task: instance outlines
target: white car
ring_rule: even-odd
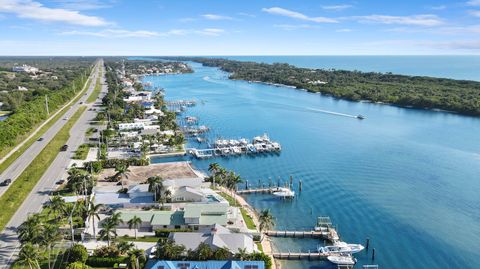
[[[153,246],[150,251],[149,255],[148,256],[149,259],[155,259],[155,255],[157,251],[157,246]]]

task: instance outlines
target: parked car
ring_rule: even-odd
[[[7,186],[11,183],[11,179],[5,179],[1,184],[1,186]]]
[[[68,149],[68,145],[64,145],[61,147],[61,151],[66,151]]]
[[[65,183],[65,180],[61,179],[56,182],[57,185],[61,185]]]

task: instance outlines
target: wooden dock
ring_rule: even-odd
[[[246,194],[263,193],[273,193],[273,192],[278,190],[278,188],[257,188],[255,189],[250,189],[238,190],[237,193],[240,194]]]
[[[279,231],[271,230],[273,231],[268,231],[267,230],[266,235],[273,237],[283,237],[304,238],[318,238],[325,239],[329,240],[328,236],[329,234],[328,232],[318,231],[286,231],[288,230],[283,231]]]
[[[278,253],[274,253],[272,254],[275,259],[288,260],[300,260],[304,259],[311,260],[317,260],[326,259],[329,255],[327,254],[315,252],[280,252]]]

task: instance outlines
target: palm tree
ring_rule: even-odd
[[[246,248],[239,248],[237,253],[235,254],[235,258],[240,260],[241,261],[246,260],[248,256],[248,252],[247,252]]]
[[[123,178],[128,178],[127,174],[125,173],[130,172],[128,164],[117,164],[115,168],[116,174],[114,176],[115,179],[121,180]]]
[[[57,225],[44,225],[44,228],[42,233],[40,245],[46,246],[45,247],[48,253],[48,268],[51,269],[51,253],[52,249],[57,241],[61,240],[63,237],[59,230],[59,226]]]
[[[230,258],[231,254],[228,248],[227,247],[223,247],[215,250],[213,254],[213,258],[216,260],[228,260]]]
[[[107,241],[108,246],[110,246],[111,238],[117,236],[117,234],[115,230],[116,225],[115,224],[112,220],[111,218],[108,218],[104,220],[101,225],[102,229],[99,232],[99,238],[102,240],[106,239]]]
[[[40,268],[38,261],[39,257],[40,257],[38,249],[31,243],[26,243],[21,249],[18,255],[18,261],[19,263],[24,265],[28,265],[30,269],[36,268]]]
[[[165,199],[167,203],[170,202],[171,202],[172,197],[172,193],[170,189],[166,189],[163,194],[165,197]]]
[[[122,219],[121,218],[121,212],[117,212],[113,213],[110,217],[110,219],[114,225],[114,230],[116,235],[116,230],[117,226],[121,224],[122,223],[124,223]]]
[[[215,189],[215,179],[217,176],[217,174],[221,167],[220,166],[218,163],[214,162],[209,165],[208,171],[211,172],[213,186]]]
[[[135,248],[131,250],[130,250],[128,254],[130,258],[131,265],[129,266],[133,269],[140,269],[139,259],[144,256],[144,251],[140,249]]]
[[[157,201],[157,198],[159,190],[163,190],[162,178],[158,176],[152,176],[154,177],[150,177],[146,180],[149,185],[148,191],[154,193],[154,201]]]
[[[260,232],[271,230],[275,224],[273,217],[269,209],[264,209],[266,210],[261,211],[259,218],[259,224]],[[262,242],[263,238],[263,236],[261,240]]]
[[[207,243],[203,242],[201,243],[200,243],[195,251],[197,255],[197,259],[200,260],[204,260],[204,261],[208,260],[213,256],[213,252],[211,248]]]
[[[103,204],[99,204],[95,205],[91,200],[90,202],[87,211],[87,215],[89,222],[91,219],[92,223],[93,231],[93,235],[96,241],[96,233],[95,218],[98,220],[100,220],[99,214],[98,214],[101,209],[103,208]]]
[[[141,155],[142,159],[145,159],[149,148],[150,148],[150,145],[146,144],[148,143],[143,142],[141,145],[140,149],[141,151]]]
[[[53,213],[55,220],[57,221],[65,214],[66,208],[66,204],[63,198],[57,195],[56,195],[51,198],[50,199],[49,203],[44,206],[46,208],[50,209],[50,213]]]
[[[142,222],[142,220],[138,217],[135,215],[134,217],[127,222],[130,230],[131,229],[134,228],[135,230],[135,239],[137,239],[137,231],[140,226]]]
[[[132,242],[122,241],[116,245],[121,255],[125,254],[131,250],[136,245]]]
[[[21,243],[25,243],[26,242],[30,243],[35,244],[39,243],[42,232],[43,226],[42,228],[40,220],[38,214],[35,214],[28,216],[27,220],[20,225],[17,229],[17,233],[19,237]]]

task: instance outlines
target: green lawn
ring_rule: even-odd
[[[61,146],[65,144],[70,136],[69,132],[73,125],[85,110],[86,106],[82,106],[68,121],[49,143],[14,182],[12,184],[9,188],[0,198],[0,219],[0,230],[3,230],[8,222],[21,204],[32,190],[47,169],[56,157]]]
[[[94,89],[90,95],[87,100],[87,103],[91,103],[95,102],[99,95],[101,91],[101,86],[100,79],[102,76],[102,71],[100,71],[98,76],[96,82]]]
[[[75,152],[73,159],[80,160],[85,160],[87,157],[90,147],[90,145],[88,144],[83,144],[79,146],[79,147]]]
[[[255,223],[254,223],[252,218],[244,208],[240,208],[244,221],[247,226],[248,229],[255,230],[256,228],[256,227]]]
[[[234,206],[238,207],[238,204],[236,203],[234,198],[228,194],[224,192],[219,192],[220,195],[228,201],[230,206]]]
[[[38,133],[29,140],[8,158],[2,163],[0,163],[0,174],[7,168],[20,156],[34,143],[41,137],[42,137],[47,130],[57,121],[59,120],[70,107],[71,106],[67,106],[62,109],[59,113],[40,129]],[[83,93],[88,89],[92,79],[88,79],[87,86],[74,100],[73,102],[75,102],[82,97]],[[11,150],[16,146],[11,146],[13,147],[7,149],[0,153],[0,155],[5,154]],[[32,133],[28,133],[21,137],[19,141],[23,140]]]
[[[261,243],[259,242],[255,242],[255,244],[256,244],[259,251],[262,252],[263,252],[263,247]]]

